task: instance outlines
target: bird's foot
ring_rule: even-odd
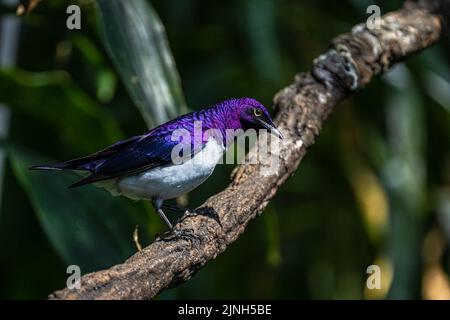
[[[187,241],[188,241],[192,246],[193,242],[197,242],[201,241],[201,237],[195,234],[194,230],[192,229],[175,229],[176,228],[173,229],[167,233],[167,232],[161,236],[158,236],[158,238],[164,241],[171,241],[181,239]]]
[[[176,229],[172,230],[172,232],[174,235],[176,237],[180,239],[186,240],[190,242],[195,241],[199,241],[202,239],[197,235],[196,235],[193,229]]]

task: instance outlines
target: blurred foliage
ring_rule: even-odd
[[[178,115],[186,112],[186,108],[178,74],[172,55],[168,47],[163,25],[149,2],[145,0],[135,0],[127,3],[121,0],[97,0],[97,11],[104,42],[109,53],[119,72],[124,83],[137,106],[139,107],[144,119],[149,127],[165,122]]]
[[[32,13],[23,18],[17,68],[0,70],[0,102],[8,104],[11,112],[10,134],[6,142],[8,161],[5,170],[0,218],[0,298],[42,298],[55,289],[65,287],[66,269],[69,264],[80,264],[83,273],[112,265],[130,256],[135,249],[131,240],[135,225],[139,225],[141,242],[146,245],[164,227],[147,203],[112,197],[104,191],[91,187],[69,190],[65,187],[76,178],[76,174],[28,172],[29,163],[63,160],[93,152],[119,139],[144,132],[148,124],[183,111],[184,99],[176,81],[178,72],[189,107],[195,110],[232,96],[252,96],[270,106],[274,93],[291,82],[295,73],[309,68],[313,59],[327,48],[331,38],[367,18],[366,7],[374,1],[343,1],[247,0],[243,1],[153,0],[154,10],[142,3],[157,20],[156,11],[166,29],[170,52],[163,33],[134,48],[139,38],[155,31],[152,19],[128,19],[122,31],[115,14],[96,15],[94,1],[82,1],[82,31],[70,31],[65,28],[65,1],[49,0],[41,3]],[[297,171],[280,190],[263,215],[252,223],[239,240],[185,284],[161,294],[160,298],[299,298],[311,299],[450,298],[449,272],[450,214],[450,43],[449,38],[400,65],[336,108],[316,143],[310,150]],[[140,85],[133,87],[127,79],[143,64],[157,65],[169,75],[159,84],[173,88],[166,96],[176,102],[174,110],[158,109],[152,92],[141,97],[145,107],[139,104]],[[221,165],[205,184],[189,195],[189,206],[194,207],[226,185],[232,166]],[[382,272],[382,289],[368,291],[366,268],[372,264],[380,265]],[[383,13],[398,8],[402,1],[378,2]],[[143,85],[162,78],[146,71],[138,83]],[[97,23],[104,27],[114,23],[114,34],[102,33]],[[141,24],[144,35],[129,32]],[[178,69],[164,58],[173,54]],[[123,46],[124,37],[131,42]]]
[[[149,222],[142,219],[138,220],[140,216],[138,210],[143,208],[137,205],[131,205],[123,199],[118,200],[113,198],[105,191],[94,187],[76,189],[74,192],[67,192],[67,186],[76,181],[75,177],[67,175],[51,175],[41,172],[30,174],[28,168],[34,163],[49,163],[29,152],[12,148],[9,153],[13,171],[23,189],[27,192],[34,210],[42,226],[59,254],[68,265],[76,263],[85,272],[94,271],[122,262],[124,258],[132,254],[135,249],[130,237],[136,224],[145,225]],[[141,240],[148,240],[148,238],[142,238],[141,232]]]

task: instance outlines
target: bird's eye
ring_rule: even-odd
[[[253,112],[256,117],[260,117],[262,114],[262,110],[258,109],[259,108],[255,108],[254,107]]]

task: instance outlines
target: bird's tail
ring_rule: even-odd
[[[55,171],[66,170],[75,170],[88,171],[92,170],[99,161],[92,160],[92,157],[84,157],[63,162],[51,164],[44,164],[31,166],[29,169],[32,170],[51,170]]]
[[[31,170],[42,170],[51,171],[72,170],[77,170],[80,174],[84,175],[83,172],[89,172],[85,165],[80,165],[79,163],[75,163],[72,159],[72,161],[64,162],[60,163],[50,164],[35,165],[28,168]],[[69,186],[69,188],[73,188],[97,181],[99,176],[95,175],[90,175],[79,181]]]
[[[58,163],[50,164],[44,164],[31,166],[29,169],[32,170],[50,170],[54,171],[67,170],[74,170],[89,171],[93,170],[98,163],[103,160],[96,154],[90,156],[74,159],[67,161]]]

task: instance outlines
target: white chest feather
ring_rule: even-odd
[[[212,139],[207,142],[206,146],[191,159],[179,165],[170,165],[151,169],[137,174],[116,179],[101,184],[114,195],[123,195],[133,199],[151,199],[156,197],[164,200],[177,197],[194,189],[205,181],[212,173],[216,165],[221,158],[225,149],[222,145]]]

